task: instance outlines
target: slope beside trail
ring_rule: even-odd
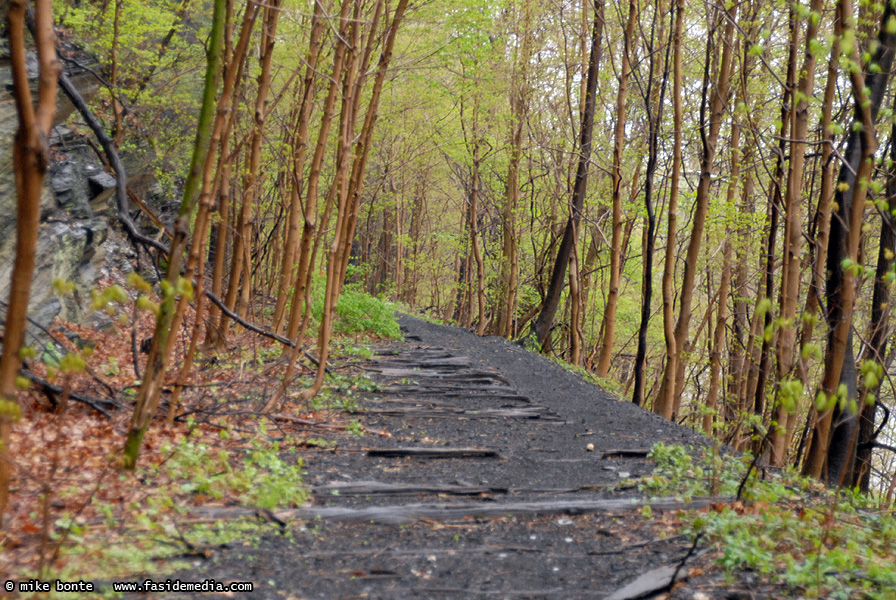
[[[612,396],[548,360],[501,338],[481,338],[469,332],[400,316],[405,341],[382,343],[363,368],[381,389],[360,401],[364,427],[381,435],[341,436],[336,446],[303,455],[314,494],[313,505],[294,511],[299,520],[291,535],[268,535],[258,546],[226,549],[196,563],[191,573],[177,574],[181,579],[254,582],[252,597],[297,599],[326,598],[616,598],[666,597],[673,576],[678,577],[673,598],[734,598],[717,586],[700,586],[701,558],[689,537],[663,528],[642,514],[643,501],[636,486],[624,482],[652,471],[646,452],[658,441],[698,446],[709,440]],[[682,506],[670,500],[650,503],[653,516]]]

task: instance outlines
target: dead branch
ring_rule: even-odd
[[[68,395],[70,399],[86,405],[92,408],[103,415],[107,418],[111,418],[111,414],[103,407],[116,408],[123,407],[120,403],[112,400],[96,398],[73,392],[69,392]],[[28,371],[29,370],[21,369],[19,374],[27,379],[49,397],[57,397],[63,394],[62,388],[58,387]]]

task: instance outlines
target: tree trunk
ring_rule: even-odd
[[[239,37],[224,73],[223,94],[230,87],[230,101],[228,105],[224,99],[220,100],[214,128],[218,126],[217,121],[225,117],[221,111],[226,110],[226,121],[222,122],[221,139],[214,185],[210,190],[203,188],[203,192],[212,196],[217,195],[218,211],[218,221],[214,244],[214,254],[212,280],[212,293],[219,298],[223,295],[224,267],[228,242],[232,238],[231,217],[231,194],[233,162],[238,158],[230,154],[230,137],[235,124],[238,111],[231,108],[238,100],[240,88],[247,60],[249,43],[259,11],[258,5],[250,2],[244,12]],[[222,311],[215,320],[213,310],[210,314],[210,321],[217,321],[217,326],[209,327],[206,333],[206,344],[214,342],[219,348],[223,348],[226,341],[223,329],[226,317]],[[233,302],[225,302],[232,309]]]
[[[723,268],[718,291],[718,300],[716,314],[716,322],[710,349],[710,380],[702,426],[706,435],[712,438],[715,418],[718,413],[718,395],[722,377],[722,362],[721,357],[724,346],[728,315],[728,302],[732,270],[733,245],[731,241],[733,231],[729,225],[726,229],[723,254]],[[732,118],[732,128],[730,140],[731,154],[729,180],[726,195],[726,206],[733,207],[740,182],[740,129],[739,116],[735,114]]]
[[[803,475],[819,478],[823,476],[830,483],[837,483],[854,456],[856,412],[850,404],[855,402],[856,376],[852,356],[852,320],[859,278],[853,265],[858,264],[861,229],[865,201],[873,170],[873,155],[877,148],[875,121],[887,89],[896,41],[896,32],[888,33],[888,21],[894,14],[893,8],[886,3],[882,16],[878,47],[872,61],[880,67],[865,74],[856,69],[849,72],[855,106],[852,127],[846,150],[846,161],[841,168],[834,202],[837,207],[837,219],[832,218],[828,249],[826,290],[828,301],[827,320],[829,331],[824,373],[821,389],[827,404],[834,402],[834,406],[825,406],[816,419],[809,451],[803,467]],[[852,25],[852,3],[842,0],[838,6],[845,36]],[[859,47],[853,43],[851,56],[855,64],[861,64]],[[839,407],[838,394],[841,387],[846,390],[843,407]]]
[[[301,219],[303,210],[302,195],[305,180],[304,169],[307,153],[310,119],[313,106],[313,96],[318,60],[322,48],[321,40],[324,29],[323,7],[320,0],[314,2],[314,11],[308,51],[305,58],[306,68],[303,84],[303,96],[298,110],[297,123],[298,129],[294,151],[293,172],[290,181],[291,194],[287,225],[287,233],[279,273],[279,277],[273,321],[275,332],[279,334],[283,332],[288,299],[290,295],[290,284],[295,282],[296,260],[299,254]],[[299,287],[293,287],[294,299],[300,292]]]
[[[339,191],[339,211],[337,215],[336,233],[329,252],[325,300],[318,338],[319,363],[315,379],[311,387],[303,392],[303,398],[310,399],[320,390],[326,370],[329,343],[336,306],[345,277],[363,188],[363,180],[372,137],[377,118],[380,97],[393,50],[398,30],[409,0],[399,0],[389,26],[379,59],[376,75],[363,125],[356,145],[349,179],[345,183],[344,191]],[[350,65],[348,82],[354,80],[350,103],[354,108],[351,112],[356,113],[368,62],[374,46],[376,27],[382,5],[379,1],[374,11],[374,16],[361,63],[361,74],[356,81],[352,72],[356,66]],[[350,136],[354,114],[352,114],[340,143],[346,153],[350,148]],[[340,169],[343,174],[347,169]]]
[[[651,58],[650,62],[647,87],[644,98],[649,130],[648,135],[648,159],[645,178],[644,203],[647,214],[642,277],[641,314],[634,370],[634,386],[632,402],[641,407],[644,403],[644,381],[647,353],[647,338],[653,293],[653,268],[657,226],[654,202],[654,178],[658,166],[659,152],[659,135],[665,101],[665,92],[669,76],[671,44],[665,39],[665,29],[661,20],[657,44],[653,39],[653,30],[651,30],[651,41],[647,50]],[[657,47],[662,47],[665,43],[666,47],[662,77],[658,89],[654,85],[655,53]],[[662,3],[658,0],[655,4],[655,21],[661,19]],[[670,17],[674,20],[675,8],[670,11]],[[670,23],[670,28],[674,27],[674,23]]]
[[[892,313],[890,288],[891,284],[887,279],[893,268],[896,256],[896,145],[891,141],[890,148],[890,157],[891,165],[887,175],[886,202],[878,201],[878,210],[881,220],[879,248],[873,291],[871,309],[871,317],[867,339],[867,359],[876,363],[886,372],[887,366],[886,354],[888,338],[891,330],[889,319]],[[859,486],[864,493],[869,492],[871,469],[871,461],[874,445],[875,415],[878,403],[875,398],[880,385],[866,385],[862,381],[859,430],[854,463],[847,481],[850,486]],[[896,140],[896,124],[891,129],[891,140]],[[876,372],[873,379],[880,379]]]
[[[317,250],[321,242],[324,230],[317,227],[316,204],[322,164],[327,147],[327,141],[341,75],[342,79],[342,99],[334,178],[327,196],[321,222],[325,224],[329,221],[332,205],[339,203],[339,210],[343,210],[348,181],[350,141],[354,125],[354,109],[353,96],[357,67],[356,56],[360,39],[359,0],[343,0],[340,18],[340,32],[334,57],[334,67],[324,113],[324,122],[321,127],[309,178],[309,189],[305,207],[305,224],[300,250],[299,268],[296,277],[296,292],[293,297],[288,334],[295,343],[290,352],[287,368],[278,390],[265,405],[262,412],[266,412],[284,396],[291,382],[300,350],[311,317],[311,281]],[[332,291],[333,265],[328,265],[324,313],[318,334],[318,340],[324,334],[326,314],[329,309],[329,295]],[[320,381],[308,396],[310,398],[318,392],[324,378],[321,374]],[[325,365],[327,357],[320,355],[319,364]],[[302,301],[306,304],[304,314],[300,315]],[[331,335],[327,331],[327,345]],[[336,236],[340,232],[337,224]]]
[[[578,250],[574,249],[571,255],[569,270],[569,284],[570,288],[568,302],[570,308],[569,349],[568,362],[577,366],[582,364],[584,339],[582,328],[583,314],[583,307],[581,291],[581,276],[579,267]]]
[[[532,42],[531,21],[531,0],[525,0],[521,8],[523,15],[519,35],[522,39],[521,49],[515,55],[513,72],[511,78],[510,106],[511,112],[511,129],[505,200],[502,212],[502,256],[500,294],[495,329],[497,335],[507,338],[512,337],[519,272],[518,258],[519,254],[516,220],[517,207],[520,197],[519,174],[523,135],[525,129],[528,107],[529,85],[528,76]]]
[[[748,300],[751,284],[748,273],[748,259],[751,254],[747,243],[751,237],[751,231],[745,219],[737,219],[736,239],[741,241],[735,248],[735,262],[732,274],[732,333],[729,340],[727,395],[730,401],[726,403],[724,417],[727,422],[737,421],[747,409],[741,401],[741,389],[746,378],[747,358],[747,346],[751,327],[748,323]],[[734,117],[737,131],[740,136],[742,122],[750,112],[751,101],[748,86],[756,59],[750,52],[750,44],[744,40],[754,39],[761,24],[755,17],[757,9],[755,3],[745,7],[746,18],[752,24],[740,46],[741,60],[738,91],[739,102],[743,103],[743,113],[738,110]],[[753,162],[754,146],[751,139],[744,139],[740,150],[731,150],[739,155],[739,164],[748,165],[741,178],[740,213],[745,216],[754,213],[754,176],[749,167]],[[731,439],[735,438],[739,427],[738,423]]]
[[[226,299],[229,307],[236,307],[235,312],[241,317],[245,318],[249,298],[252,287],[252,262],[250,258],[250,251],[253,233],[253,209],[260,184],[257,177],[261,156],[261,142],[263,137],[267,114],[267,99],[271,81],[272,61],[277,26],[282,0],[271,0],[271,4],[265,7],[262,29],[260,68],[254,113],[254,124],[248,146],[249,150],[244,178],[241,209],[235,235],[233,263]],[[221,326],[226,335],[226,329],[222,320]]]
[[[587,78],[587,87],[579,139],[579,159],[570,206],[570,212],[552,271],[549,285],[541,311],[533,326],[538,344],[544,351],[549,347],[553,320],[560,302],[568,264],[574,247],[585,199],[591,150],[603,24],[603,0],[594,0],[594,14],[591,41],[591,48]]]
[[[473,143],[472,156],[472,179],[470,189],[470,218],[469,229],[472,252],[476,265],[477,283],[476,294],[478,310],[477,335],[484,335],[486,323],[485,304],[485,285],[484,264],[478,241],[478,220],[479,210],[478,205],[480,185],[480,166],[481,160],[479,148],[479,140],[475,139]],[[474,125],[474,131],[478,129]]]
[[[675,335],[673,283],[675,276],[675,255],[677,235],[677,216],[682,156],[682,132],[683,128],[682,101],[682,36],[684,9],[684,0],[675,0],[675,21],[672,41],[673,47],[673,154],[669,198],[667,234],[664,269],[662,281],[663,315],[666,362],[659,393],[654,403],[653,411],[666,419],[672,419],[674,404],[675,376],[678,370],[679,350]]]
[[[328,145],[329,133],[335,111],[335,104],[344,67],[350,21],[349,14],[352,4],[351,0],[344,0],[341,7],[339,33],[333,59],[333,67],[330,77],[330,84],[324,105],[318,137],[307,181],[307,189],[303,211],[304,224],[300,244],[294,282],[294,289],[286,336],[297,344],[301,344],[305,335],[311,308],[311,274],[313,269],[312,246],[318,232],[317,202],[324,159]],[[301,178],[301,173],[295,172],[294,177]]]
[[[803,348],[810,344],[813,336],[816,316],[820,316],[822,288],[825,280],[825,258],[827,254],[830,231],[831,216],[834,194],[834,152],[835,134],[831,127],[834,101],[839,79],[839,70],[840,48],[842,33],[842,22],[838,9],[834,19],[834,31],[827,71],[827,79],[822,107],[821,131],[823,140],[821,158],[821,183],[818,203],[810,236],[810,278],[799,346]],[[801,356],[799,363],[800,380],[804,387],[808,386],[808,361]],[[809,409],[808,422],[814,422],[816,410],[814,404]],[[804,430],[799,449],[804,447],[803,442],[806,433]],[[797,465],[801,457],[797,455],[796,459]]]
[[[784,466],[793,431],[791,415],[797,415],[799,398],[781,399],[782,385],[790,381],[796,354],[796,315],[799,298],[799,287],[802,262],[802,198],[806,140],[808,132],[809,102],[814,90],[814,79],[816,59],[812,46],[816,43],[823,4],[823,0],[811,0],[810,11],[816,18],[810,18],[807,26],[805,44],[805,55],[797,87],[790,147],[790,163],[784,203],[785,223],[780,320],[781,325],[777,346],[778,399],[775,409],[776,413],[770,440],[772,466]]]
[[[481,181],[481,167],[482,159],[481,152],[480,107],[481,102],[479,92],[474,92],[471,122],[468,129],[463,120],[463,104],[461,104],[461,125],[464,136],[464,143],[471,158],[469,187],[467,191],[467,211],[465,227],[469,237],[470,256],[476,265],[476,299],[478,311],[477,334],[483,336],[485,324],[485,296],[484,265],[479,243],[478,223],[479,215],[479,197]],[[466,309],[463,325],[468,328],[472,326],[472,290],[468,283],[464,288],[464,305]],[[462,274],[469,280],[471,265],[469,255]]]
[[[19,418],[20,410],[15,399],[16,381],[21,364],[20,352],[24,341],[40,214],[40,199],[45,175],[51,160],[48,138],[56,111],[56,91],[60,67],[56,53],[56,38],[53,25],[52,3],[48,0],[35,0],[33,35],[37,49],[39,71],[36,109],[33,102],[28,73],[25,36],[27,0],[9,0],[7,20],[13,95],[18,119],[18,126],[13,145],[13,162],[17,199],[16,234],[16,250],[4,323],[3,348],[0,357],[0,525],[8,502],[11,473],[11,459],[10,444],[13,424]]]
[[[609,372],[615,334],[616,312],[621,281],[622,197],[621,193],[622,171],[622,155],[625,142],[626,114],[626,104],[628,84],[631,69],[629,55],[634,46],[634,30],[638,14],[637,0],[630,0],[629,13],[623,40],[620,71],[615,114],[616,119],[614,141],[612,176],[612,238],[610,252],[610,275],[602,327],[604,334],[596,374],[604,378]]]
[[[712,170],[724,110],[727,102],[733,50],[733,37],[737,8],[736,3],[728,9],[724,31],[722,58],[717,81],[709,103],[709,122],[707,127],[705,115],[701,118],[701,129],[702,145],[700,175],[695,201],[692,231],[686,255],[679,309],[679,317],[676,323],[675,334],[676,358],[677,372],[674,379],[669,378],[670,383],[674,380],[674,390],[670,415],[673,420],[676,420],[681,400],[680,390],[683,386],[684,365],[681,355],[687,341],[699,255],[703,237],[712,175]],[[706,76],[708,86],[709,53],[707,53]],[[706,111],[706,101],[701,107],[701,112]]]
[[[143,380],[137,395],[136,403],[123,453],[123,466],[128,469],[135,469],[143,438],[156,411],[160,398],[162,385],[170,355],[167,351],[169,339],[172,334],[171,325],[174,320],[176,293],[190,293],[180,282],[180,269],[190,233],[190,226],[200,189],[202,170],[210,145],[219,76],[226,4],[226,0],[215,0],[214,9],[207,53],[207,64],[202,101],[190,170],[184,189],[184,194],[176,221],[169,257],[169,264],[166,279],[162,286],[163,296]]]

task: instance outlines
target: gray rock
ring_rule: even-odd
[[[57,314],[67,319],[79,320],[84,316],[89,305],[90,289],[96,285],[106,254],[104,244],[109,236],[109,222],[97,217],[97,208],[101,208],[115,186],[115,180],[97,163],[95,154],[76,134],[60,123],[71,114],[73,107],[60,92],[54,133],[50,140],[56,160],[49,168],[41,198],[41,222],[37,245],[29,311],[30,318],[46,328]],[[13,138],[17,125],[17,116],[9,89],[10,73],[8,62],[0,62],[0,319],[4,316],[15,254],[17,201],[11,151]],[[57,278],[76,283],[76,293],[61,299],[55,295],[52,283]],[[73,78],[83,95],[90,97],[98,87],[93,77],[75,74]],[[43,335],[39,328],[32,327],[27,342],[42,344]]]

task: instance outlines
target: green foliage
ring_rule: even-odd
[[[93,107],[111,130],[114,126],[111,104],[115,99],[130,111],[123,124],[127,134],[120,149],[139,163],[147,164],[165,189],[172,190],[186,173],[202,89],[201,77],[205,61],[203,40],[207,38],[211,12],[196,6],[188,7],[185,20],[178,17],[184,0],[151,0],[147,2],[122,2],[118,42],[118,87],[102,87],[93,101]],[[59,25],[107,68],[111,65],[114,40],[115,2],[65,2],[55,0],[54,9]]]
[[[394,314],[394,308],[390,303],[348,286],[339,297],[336,308],[337,317],[334,322],[334,333],[338,335],[353,335],[362,334],[371,335],[382,338],[397,339],[401,338],[401,331]],[[318,293],[312,307],[313,315],[319,322],[323,312],[323,286],[316,286]]]
[[[169,491],[176,493],[201,493],[217,498],[235,495],[243,504],[270,509],[301,505],[307,499],[308,491],[302,484],[303,464],[299,458],[292,462],[283,459],[277,442],[265,444],[256,440],[252,442],[252,447],[239,461],[234,461],[231,453],[223,449],[215,452],[208,446],[185,437],[176,448],[166,448],[165,452],[173,452],[172,458],[165,464],[168,476],[179,482],[177,489]],[[232,462],[238,462],[234,468]]]
[[[797,379],[785,379],[779,382],[779,401],[786,411],[790,414],[795,413],[799,406],[799,401],[803,394],[804,390],[802,382]]]
[[[354,435],[359,436],[364,436],[364,429],[360,422],[356,420],[351,420],[346,427],[346,431]]]
[[[367,360],[371,359],[374,354],[370,347],[366,345],[356,345],[351,339],[336,341],[336,354],[342,357],[355,357]]]
[[[249,517],[201,524],[183,524],[181,519],[192,505],[191,496],[201,495],[272,510],[303,505],[310,495],[303,481],[303,462],[285,455],[276,441],[268,440],[263,423],[248,449],[242,452],[213,447],[189,434],[175,445],[167,445],[162,450],[171,455],[161,464],[142,467],[136,475],[150,494],[138,493],[126,507],[126,519],[122,520],[121,503],[109,504],[93,499],[93,507],[104,522],[99,527],[88,524],[68,512],[59,516],[50,532],[53,540],[65,538],[60,569],[46,576],[78,581],[88,570],[96,579],[115,579],[124,574],[159,572],[158,559],[175,558],[165,564],[165,569],[174,570],[188,566],[176,560],[186,549],[231,543],[237,540],[245,544],[255,544],[263,535],[273,532],[290,535],[278,524]],[[230,433],[223,429],[219,436],[229,440]],[[57,491],[63,498],[66,492],[64,488]]]
[[[816,482],[800,477],[792,470],[781,473],[765,473],[762,479],[754,478],[747,485],[750,501],[746,503],[717,503],[713,508],[685,513],[682,518],[692,534],[703,533],[717,550],[719,564],[729,571],[752,569],[771,582],[780,582],[799,591],[803,598],[888,598],[896,585],[896,568],[894,564],[894,542],[896,538],[896,519],[892,511],[869,510],[869,500],[858,492],[828,490]],[[650,456],[656,464],[654,472],[640,481],[641,489],[660,495],[699,496],[732,495],[740,484],[750,458],[706,452],[695,457],[695,451],[660,443],[654,446]]]
[[[69,374],[84,372],[86,369],[86,363],[83,357],[78,353],[68,353],[59,361],[59,370],[64,373]]]
[[[358,391],[370,393],[379,391],[379,385],[372,381],[367,374],[353,375],[345,375],[338,373],[332,373],[327,377],[320,393],[311,400],[311,406],[316,410],[327,408],[340,410],[351,414],[360,412],[362,409],[355,394]]]
[[[742,467],[745,472],[747,460],[729,455],[720,455],[717,450],[708,456],[704,455],[702,462],[695,462],[692,451],[677,445],[667,446],[661,442],[653,446],[649,457],[655,462],[656,467],[651,475],[644,477],[639,483],[639,489],[656,496],[662,496],[674,494],[687,498],[698,496],[710,496],[735,493],[740,480],[736,475]]]

